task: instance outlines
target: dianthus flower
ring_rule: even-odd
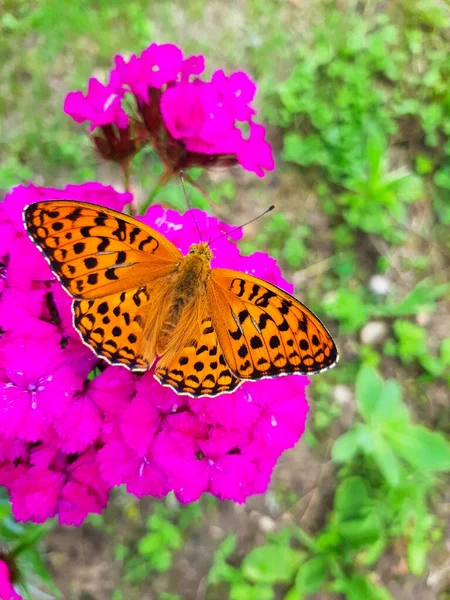
[[[13,585],[11,579],[11,573],[10,569],[7,564],[4,560],[0,559],[0,600],[22,600],[22,597],[14,590]]]
[[[205,68],[204,57],[200,55],[184,58],[181,50],[175,45],[153,43],[138,56],[134,54],[127,60],[121,56],[115,56],[114,66],[105,85],[94,78],[90,78],[86,95],[79,91],[68,93],[63,108],[77,123],[89,121],[94,143],[101,155],[125,165],[146,144],[150,144],[160,156],[165,168],[161,183],[165,183],[171,176],[186,168],[197,166],[208,167],[239,164],[260,177],[275,167],[270,146],[266,140],[264,127],[254,121],[256,111],[251,105],[256,93],[256,85],[246,73],[239,71],[227,76],[223,70],[216,71],[208,81],[200,78]],[[241,134],[246,128],[248,136]]]
[[[245,383],[232,393],[212,398],[194,398],[178,395],[172,389],[161,386],[153,377],[153,370],[136,376],[122,367],[108,365],[82,344],[72,325],[69,298],[36,248],[26,235],[19,217],[24,206],[37,200],[60,198],[86,200],[121,210],[131,197],[95,183],[58,190],[21,185],[7,197],[0,211],[2,278],[0,292],[0,325],[2,329],[0,348],[0,484],[8,488],[15,518],[39,523],[56,515],[61,523],[79,525],[89,513],[99,513],[107,505],[109,489],[124,484],[128,492],[139,497],[148,495],[161,498],[172,490],[181,502],[192,502],[207,492],[219,498],[243,502],[248,496],[266,491],[278,455],[297,442],[303,431],[307,410],[305,391],[309,379],[298,375]],[[184,215],[153,205],[140,219],[166,236],[185,254],[198,237],[194,216],[204,238],[213,240],[224,233],[231,233],[210,244],[214,255],[212,267],[232,268],[257,275],[291,292],[293,288],[282,277],[276,261],[262,252],[242,257],[234,241],[241,237],[241,232],[198,209]]]

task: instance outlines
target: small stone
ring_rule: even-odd
[[[209,533],[211,537],[215,540],[221,540],[225,537],[225,533],[222,528],[219,527],[215,525],[211,525],[209,528]]]
[[[366,324],[362,329],[360,335],[361,342],[365,344],[372,345],[378,344],[384,341],[388,334],[388,327],[385,322],[377,321],[373,321]]]
[[[382,275],[375,275],[370,278],[369,284],[369,289],[375,294],[382,296],[386,295],[390,290],[392,286],[392,282],[386,277]]]
[[[349,386],[339,384],[333,387],[333,397],[337,403],[343,406],[352,403],[354,397],[353,392]]]
[[[259,520],[258,524],[260,529],[265,533],[273,532],[276,528],[277,526],[275,521],[270,517],[266,515],[263,515]]]
[[[416,317],[416,321],[419,326],[424,327],[428,326],[430,324],[431,318],[431,314],[425,311],[421,311],[417,313]]]

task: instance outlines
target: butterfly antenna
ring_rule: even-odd
[[[184,195],[192,217],[199,235],[200,241],[203,242],[203,241],[200,229],[196,220],[193,212],[193,208],[188,198],[185,187],[184,179],[184,175],[182,170],[181,169],[179,174],[182,187]]]
[[[226,232],[222,234],[218,237],[213,240],[208,242],[208,246],[209,246],[213,243],[226,236],[230,235],[234,232],[254,222],[268,213],[275,209],[276,206],[273,204],[262,213],[256,217],[239,226],[237,226],[231,230]]]

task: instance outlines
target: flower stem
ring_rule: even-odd
[[[213,203],[211,199],[207,193],[202,186],[199,185],[197,181],[192,179],[187,173],[184,173],[184,179],[191,185],[198,190],[207,201],[209,204],[214,215],[216,211],[216,208]]]
[[[130,175],[129,164],[127,160],[126,162],[122,163],[122,168],[124,179],[124,184],[125,192],[129,192],[130,190]]]
[[[157,196],[165,184],[161,178],[157,185],[155,186],[150,194],[146,200],[142,205],[139,210],[139,215],[144,215],[149,207]]]
[[[130,193],[130,162],[127,160],[122,163],[121,166],[123,174],[124,182],[124,186],[125,192]],[[134,197],[128,206],[128,211],[131,216],[134,216],[138,211],[137,205]]]

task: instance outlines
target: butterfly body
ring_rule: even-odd
[[[131,217],[97,205],[65,200],[54,200],[34,203],[24,209],[24,226],[30,237],[43,254],[62,285],[72,298],[73,323],[83,342],[110,364],[123,366],[135,372],[147,371],[156,361],[154,377],[163,385],[168,386],[178,393],[193,396],[215,396],[233,391],[244,382],[283,375],[317,373],[332,367],[338,360],[337,349],[329,333],[317,317],[297,299],[278,287],[246,273],[210,267],[212,253],[207,243],[193,244],[186,257],[163,235]]]
[[[210,262],[213,257],[212,253],[206,243],[192,245],[188,254],[182,260],[178,266],[172,277],[172,291],[163,327],[158,335],[157,350],[157,354],[161,356],[169,344],[175,330],[183,316],[184,311],[205,291],[206,282],[211,273]]]

